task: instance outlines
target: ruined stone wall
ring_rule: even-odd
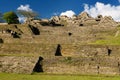
[[[119,75],[120,73],[120,58],[118,57],[107,57],[109,56],[104,57],[100,56],[102,57],[61,57],[57,56],[59,57],[43,58],[43,61],[39,63],[43,66],[37,68],[41,68],[43,72],[41,73],[45,73],[60,74],[100,74],[115,75]],[[0,60],[0,72],[18,73],[32,74],[30,73],[32,73],[34,68],[35,68],[35,66],[38,61],[39,57],[16,57],[18,56],[14,57],[12,56],[6,57],[8,56],[2,56]]]
[[[21,73],[28,74],[32,73],[33,69],[38,58],[33,57],[29,57],[15,56],[0,56],[0,72],[16,73]]]
[[[120,63],[119,64],[120,59],[120,46],[104,45],[88,45],[88,43],[97,39],[104,38],[101,36],[112,35],[108,33],[112,31],[114,32],[112,34],[113,36],[116,30],[116,27],[111,27],[91,26],[83,26],[83,27],[71,25],[69,26],[60,27],[40,26],[36,26],[39,30],[40,31],[40,35],[34,35],[30,28],[29,29],[29,25],[17,25],[17,29],[14,24],[14,28],[9,28],[13,31],[17,31],[15,32],[21,33],[20,38],[13,38],[12,39],[11,34],[2,34],[0,37],[4,40],[4,44],[0,44],[0,72],[22,73],[32,73],[34,69],[36,71],[35,65],[39,64],[39,61],[41,67],[45,73],[51,73],[64,74],[62,73],[71,74],[119,74],[120,68],[119,69]],[[6,30],[8,26],[2,26],[2,30],[5,27]],[[43,59],[43,61],[39,60],[40,55]],[[60,53],[60,55],[58,56],[54,54]],[[103,34],[101,35],[102,32],[108,34]],[[58,45],[60,45],[60,48],[58,48]]]
[[[50,46],[47,46],[39,47],[40,50],[37,52],[37,48],[34,53],[32,50],[34,50],[35,49],[30,49],[29,51],[31,52],[32,51],[33,53],[30,55],[29,55],[30,53],[28,52],[28,53],[21,50],[22,51],[17,54],[15,54],[8,52],[5,53],[10,53],[9,55],[5,54],[7,55],[4,54],[0,56],[0,72],[4,72],[19,73],[27,73],[31,74],[33,72],[33,68],[34,70],[36,64],[40,64],[42,69],[43,73],[48,73],[65,74],[107,74],[118,75],[120,72],[120,59],[119,54],[120,56],[119,50],[120,52],[120,46],[110,46],[92,45],[83,45],[79,46],[69,45],[61,45],[61,54],[63,55],[59,56],[55,55],[57,47],[57,45],[53,45],[55,46],[53,47],[49,45]],[[42,60],[40,61],[39,62],[39,57],[42,57]],[[62,50],[67,50],[66,53]],[[23,52],[27,54],[21,54],[20,56],[20,53],[24,53]],[[41,48],[46,47],[43,49]],[[20,46],[21,45],[17,46],[20,47]],[[53,49],[53,50],[50,49],[54,48]],[[12,54],[14,55],[11,55]],[[39,70],[39,67],[38,68]]]
[[[55,57],[50,59],[44,60],[43,64],[43,68],[44,72],[49,73],[65,74],[109,74],[116,75],[120,73],[119,68],[120,70],[119,62],[119,58],[111,57]]]
[[[75,45],[67,44],[59,44],[61,46],[60,51],[62,56],[80,56],[87,57],[102,56],[119,56],[120,54],[119,55],[120,47],[118,46],[109,46],[105,45],[107,46],[97,45],[81,45],[73,44]],[[14,43],[16,44],[10,43],[12,44],[1,44],[0,47],[0,55],[15,55],[13,54],[20,55],[33,55],[37,56],[35,55],[39,56],[37,55],[46,56],[55,56],[55,55],[57,48],[58,44],[44,44],[33,43],[29,44],[31,43],[27,44],[29,43],[23,44],[18,44]]]

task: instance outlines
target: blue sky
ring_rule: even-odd
[[[49,18],[55,14],[59,15],[63,12],[70,10],[72,10],[75,14],[79,14],[80,12],[85,10],[85,5],[86,3],[88,7],[91,8],[91,6],[96,7],[94,6],[98,3],[97,2],[101,3],[105,5],[110,4],[111,6],[115,6],[115,7],[120,5],[119,0],[1,0],[0,3],[0,12],[5,13],[3,12],[12,11],[16,11],[19,6],[20,8],[20,5],[29,5],[29,8],[39,13],[41,18]],[[90,8],[88,12],[90,13]]]

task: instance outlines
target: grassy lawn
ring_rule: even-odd
[[[120,76],[107,76],[93,75],[89,76],[91,75],[85,75],[87,76],[83,75],[50,75],[46,74],[48,75],[42,74],[31,75],[23,74],[12,74],[4,73],[0,73],[0,80],[120,80]]]
[[[118,38],[110,38],[106,40],[98,40],[94,43],[92,44],[96,44],[109,45],[120,45],[120,37]]]

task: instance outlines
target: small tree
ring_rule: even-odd
[[[11,12],[13,11],[4,13],[3,18],[4,19],[5,19],[8,24],[18,24],[19,22],[18,17],[15,12]]]

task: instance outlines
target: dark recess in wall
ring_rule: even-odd
[[[82,24],[82,23],[78,25],[80,26],[85,26]]]
[[[61,51],[61,45],[59,44],[58,43],[56,51],[55,56],[62,56]]]
[[[0,43],[4,43],[3,39],[1,37],[0,39]]]
[[[14,37],[12,38],[20,38],[20,34],[19,34],[16,32],[10,34]]]
[[[43,72],[43,67],[42,69],[43,63],[42,65],[43,58],[41,57],[40,56],[36,64],[35,65],[35,66],[33,70],[33,72]]]
[[[72,34],[73,33],[69,32],[68,35],[71,36]]]
[[[31,25],[29,25],[30,28],[34,35],[40,35],[40,32],[38,28]]]
[[[108,56],[110,56],[112,51],[111,49],[108,49]]]

